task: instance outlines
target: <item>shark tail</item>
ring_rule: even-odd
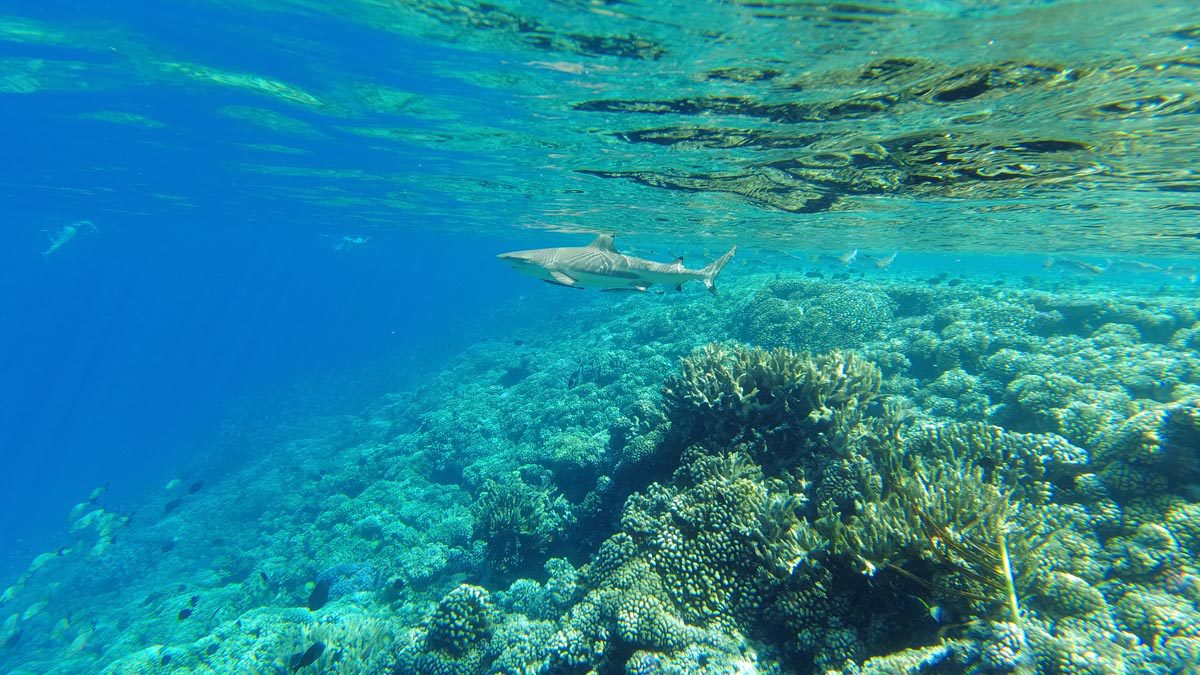
[[[717,290],[715,284],[717,278],[723,269],[733,257],[737,249],[737,245],[733,245],[725,254],[702,269],[700,272],[702,276],[701,280],[712,295],[717,295]]]

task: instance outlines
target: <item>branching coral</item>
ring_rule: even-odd
[[[662,391],[668,417],[683,430],[690,431],[694,438],[720,443],[742,436],[749,432],[767,436],[799,428],[805,423],[829,422],[837,408],[854,407],[867,403],[878,394],[882,375],[875,365],[852,353],[837,352],[816,356],[783,348],[767,350],[736,345],[708,344],[681,360],[681,373],[669,379]]]
[[[527,483],[519,472],[511,472],[496,480],[488,479],[480,490],[473,507],[475,519],[475,535],[486,543],[488,558],[500,573],[510,573],[537,561],[537,556],[546,552],[548,546],[561,535],[571,520],[569,505],[561,495],[557,495],[553,487],[543,475],[537,484]]]

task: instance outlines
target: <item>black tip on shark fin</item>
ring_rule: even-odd
[[[676,293],[677,292],[681,292],[682,290],[682,284],[678,284],[675,288]]]
[[[680,256],[676,258],[672,264],[675,265],[683,266],[684,262],[684,256]]]

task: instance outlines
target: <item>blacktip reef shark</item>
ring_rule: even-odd
[[[99,233],[98,229],[90,220],[79,220],[63,226],[56,232],[52,234],[47,230],[43,230],[47,235],[50,241],[50,247],[41,253],[44,259],[48,260],[49,255],[57,251],[70,241],[85,227],[89,228],[94,232]]]
[[[598,288],[605,291],[645,291],[654,284],[673,286],[678,292],[687,281],[701,281],[712,294],[716,294],[715,280],[733,256],[738,246],[733,246],[721,257],[699,270],[685,269],[682,256],[671,263],[662,263],[621,254],[616,250],[613,235],[600,235],[587,247],[561,247],[518,251],[500,254],[499,258],[507,262],[517,271],[535,277],[552,284],[574,288]]]

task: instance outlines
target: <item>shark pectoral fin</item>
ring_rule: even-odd
[[[554,277],[554,283],[558,283],[558,285],[574,287],[579,285],[571,277],[562,273],[556,269],[550,270],[550,275]]]
[[[677,292],[681,292],[682,290],[682,284],[678,284],[675,288],[676,293]]]

